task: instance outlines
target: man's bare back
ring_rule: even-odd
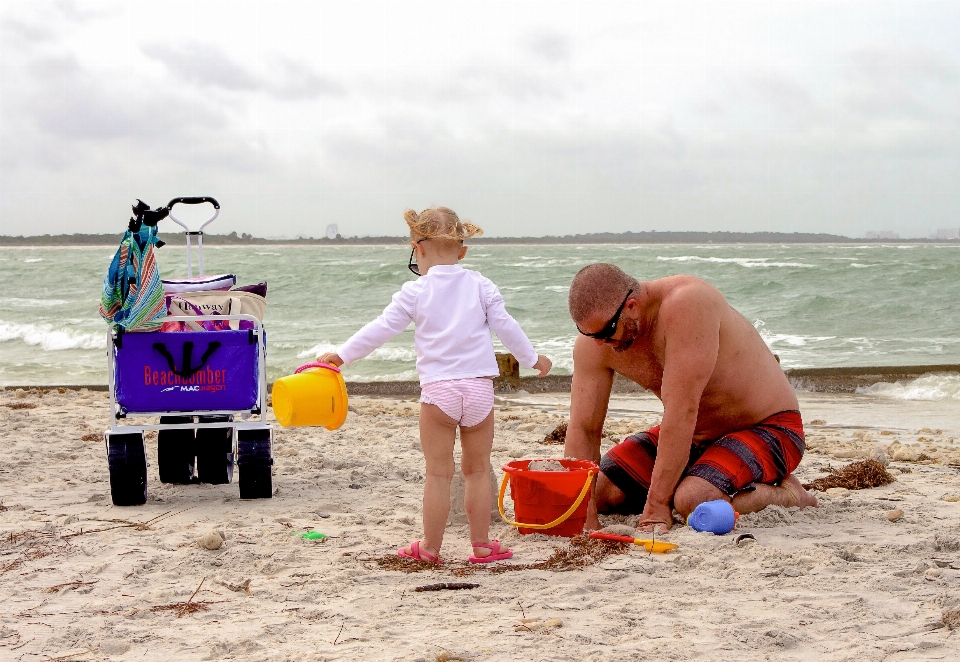
[[[730,306],[716,288],[693,276],[675,276],[637,284],[624,300],[616,334],[601,340],[581,335],[575,343],[570,425],[568,429],[566,455],[599,461],[599,442],[615,372],[654,392],[664,403],[664,415],[656,448],[656,458],[641,522],[670,526],[672,504],[685,515],[701,501],[729,497],[705,481],[684,475],[693,445],[699,445],[754,426],[780,412],[796,411],[799,403],[777,361],[753,326]],[[604,304],[596,304],[596,284],[580,284],[591,289],[592,305],[579,306],[581,320],[575,317],[576,279],[571,290],[571,312],[583,334],[601,334],[629,281]],[[814,505],[794,477],[784,477],[785,488],[769,486],[741,497],[748,497],[744,504],[736,503],[743,513],[774,503]],[[596,497],[601,507],[622,496],[621,491],[601,474]],[[591,511],[589,523],[597,526],[595,512]],[[613,265],[591,265],[599,268]]]

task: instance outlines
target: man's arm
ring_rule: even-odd
[[[600,442],[613,382],[613,370],[606,367],[603,355],[603,349],[590,339],[581,336],[576,339],[573,353],[574,367],[571,389],[571,399],[570,420],[567,429],[564,456],[600,462]]]
[[[676,290],[660,308],[659,320],[664,338],[664,358],[661,394],[664,410],[650,490],[640,523],[649,525],[664,524],[663,530],[669,529],[672,523],[672,501],[675,490],[688,462],[702,394],[712,375],[718,357],[720,324],[724,301],[721,295],[710,286],[695,285]]]
[[[564,456],[588,460],[599,463],[601,436],[613,382],[614,371],[605,365],[604,349],[588,338],[581,336],[574,342],[574,371],[571,388],[571,408],[565,443]],[[586,526],[589,530],[599,528],[595,501],[592,492],[588,507]]]

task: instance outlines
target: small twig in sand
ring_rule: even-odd
[[[190,603],[199,591],[203,584],[206,578],[207,577],[203,577],[200,583],[191,596],[188,600],[187,602]]]
[[[518,606],[521,608],[522,618],[526,619],[525,612],[525,611],[519,599],[518,602]]]
[[[337,636],[333,642],[333,646],[337,645],[340,635],[341,635],[344,628],[344,624],[342,622],[340,630]]]
[[[8,636],[5,638],[11,638],[16,635],[16,640],[8,643],[0,643],[0,647],[12,646],[16,646],[21,640],[21,636],[19,631],[15,631],[13,635]]]
[[[73,658],[93,652],[97,651],[97,648],[92,648],[87,650],[65,655],[55,657],[51,657],[48,659],[52,662],[63,660],[67,660]]]
[[[481,584],[460,582],[452,582],[450,583],[439,583],[420,586],[413,588],[415,592],[435,591],[448,590],[461,590],[478,588]]]

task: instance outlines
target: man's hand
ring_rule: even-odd
[[[344,362],[338,354],[330,352],[332,353],[326,353],[318,356],[316,361],[320,363],[324,363],[338,367],[340,367]]]
[[[539,371],[538,377],[541,378],[547,375],[550,371],[552,367],[552,361],[547,357],[543,355],[538,355],[538,359],[532,368]]]
[[[644,532],[649,532],[664,533],[672,527],[672,509],[669,504],[665,505],[656,503],[648,498],[638,526],[638,530]]]

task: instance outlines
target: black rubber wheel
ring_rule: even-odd
[[[244,464],[239,466],[239,493],[240,499],[267,499],[273,497],[272,474],[272,465]]]
[[[238,446],[239,490],[241,499],[250,499],[273,498],[272,477],[271,430],[267,428],[257,429],[238,430]]]
[[[196,432],[196,462],[197,476],[200,482],[211,484],[228,484],[232,482],[234,466],[232,435],[232,427],[220,428],[198,428]],[[212,422],[226,422],[231,421],[233,417],[219,416],[201,416],[199,420],[203,423]]]
[[[183,484],[188,484],[195,481],[195,431],[191,429],[175,429],[173,430],[160,430],[158,434],[158,460],[159,478],[162,483]],[[160,418],[160,424],[172,424],[193,423],[193,417],[169,416]]]
[[[114,505],[119,506],[143,505],[146,501],[147,493],[147,468],[143,437],[142,433],[108,435],[108,462],[112,500]]]

